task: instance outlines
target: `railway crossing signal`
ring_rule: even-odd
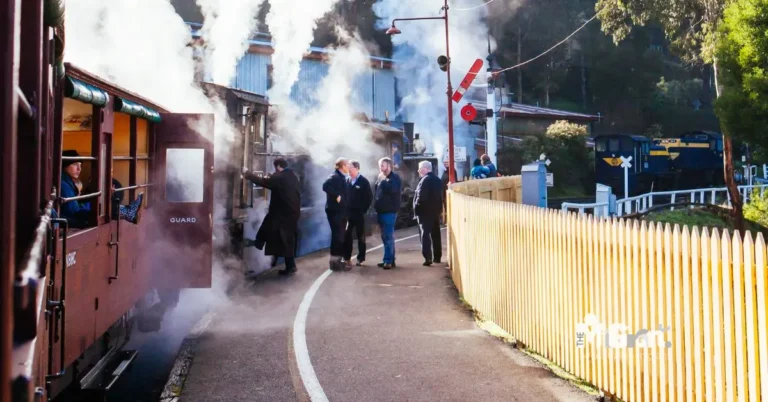
[[[474,80],[477,74],[482,67],[483,63],[482,59],[476,59],[469,71],[462,81],[460,85],[455,92],[452,97],[453,101],[458,103],[461,99],[466,91]]]
[[[470,103],[466,104],[461,110],[461,117],[466,121],[473,121],[477,114],[477,111],[475,107]]]
[[[626,158],[622,156],[620,157],[621,163],[621,167],[624,168],[624,198],[628,198],[629,197],[628,186],[628,174],[629,170],[632,166],[631,162],[633,158],[634,157],[630,156]]]

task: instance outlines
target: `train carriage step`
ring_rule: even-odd
[[[137,357],[138,352],[134,350],[124,350],[111,353],[103,359],[80,381],[81,389],[81,394],[84,400],[91,402],[102,401],[106,401],[108,392],[115,384],[122,374],[126,372]]]

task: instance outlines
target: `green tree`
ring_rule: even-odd
[[[738,134],[739,138],[762,149],[768,148],[768,139],[764,131],[768,124],[768,74],[765,69],[768,64],[768,6],[768,0],[733,0],[726,9],[720,31],[721,37],[716,54],[721,63],[720,73],[724,91],[715,106],[723,126],[731,133]]]
[[[720,61],[717,56],[719,24],[722,20],[726,0],[598,0],[596,7],[604,31],[613,36],[614,42],[618,43],[628,36],[634,26],[656,23],[662,27],[673,48],[683,61],[691,64],[702,63],[713,65],[716,93],[718,97],[722,94],[719,78]],[[727,127],[723,127],[724,151],[724,177],[732,202],[735,227],[740,230],[744,230],[743,203],[734,178],[732,137]]]

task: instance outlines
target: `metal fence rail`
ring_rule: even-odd
[[[768,263],[766,246],[762,235],[743,237],[713,230],[609,219],[526,206],[479,195],[462,183],[453,185],[448,194],[448,248],[453,280],[466,301],[488,319],[501,326],[525,346],[551,360],[569,372],[624,401],[685,401],[768,400]]]

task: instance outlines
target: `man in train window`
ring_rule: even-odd
[[[297,242],[298,223],[301,212],[301,186],[299,177],[288,165],[287,161],[282,158],[276,158],[273,163],[276,172],[270,176],[260,177],[249,171],[245,166],[242,170],[243,177],[271,191],[271,196],[267,214],[264,218],[257,233],[255,245],[258,250],[265,250],[265,254],[276,259],[283,256],[285,262],[285,269],[280,271],[279,275],[291,275],[297,272],[295,260],[295,254]]]
[[[62,164],[61,189],[60,193],[62,198],[71,198],[81,196],[82,185],[78,185],[82,168],[82,164],[79,160],[63,159]],[[84,200],[82,201],[74,200],[61,204],[61,216],[67,220],[70,228],[83,228],[87,227],[89,214],[91,210],[91,200]],[[141,218],[141,207],[143,200],[143,193],[140,193],[135,201],[127,206],[120,206],[120,217],[125,220],[138,225]],[[61,156],[72,158],[81,156],[74,150],[65,150]]]

